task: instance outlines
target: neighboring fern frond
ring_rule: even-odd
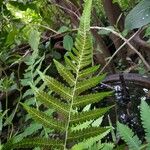
[[[61,118],[57,118],[51,117],[40,111],[36,109],[23,104],[23,106],[27,111],[33,118],[33,119],[42,124],[46,127],[53,129],[60,135],[58,137],[60,141],[57,146],[56,142],[51,148],[52,149],[62,144],[64,150],[69,149],[74,145],[88,139],[99,135],[104,133],[110,129],[106,128],[96,127],[90,126],[81,130],[70,130],[74,127],[78,126],[78,125],[87,121],[93,120],[93,121],[99,118],[108,111],[112,107],[103,108],[99,108],[92,110],[88,110],[84,112],[77,112],[79,110],[87,105],[98,102],[107,96],[111,95],[111,92],[105,92],[93,94],[88,94],[90,89],[97,85],[104,79],[105,75],[102,75],[93,77],[93,74],[98,70],[99,66],[92,67],[93,48],[92,44],[92,40],[90,30],[90,23],[92,4],[92,0],[86,0],[82,17],[81,16],[80,24],[75,42],[74,47],[70,53],[65,58],[66,65],[61,65],[58,61],[54,60],[58,72],[64,81],[58,80],[52,77],[50,77],[39,71],[37,71],[47,87],[52,91],[51,96],[49,93],[45,93],[41,88],[37,88],[35,85],[31,86],[37,101],[39,101],[44,104],[46,108],[53,108],[57,113],[61,115]],[[52,138],[48,141],[53,144],[55,140]],[[38,140],[36,146],[43,146],[38,144]],[[34,142],[33,146],[36,144]],[[21,141],[19,144],[21,145]]]
[[[142,150],[146,148],[146,150],[149,150],[150,148],[150,122],[149,118],[150,112],[150,108],[147,103],[143,100],[141,100],[140,111],[140,112],[142,123],[145,133],[146,144],[141,145],[143,144],[142,143],[139,139],[137,135],[135,135],[131,129],[125,125],[121,124],[118,121],[117,126],[118,132],[121,137],[127,144],[130,150]]]
[[[142,143],[137,136],[138,135],[135,135],[133,131],[128,127],[126,125],[120,124],[118,121],[117,126],[117,128],[118,132],[122,139],[126,142],[129,147],[130,150],[140,150],[141,143]]]
[[[27,63],[25,64],[29,67],[25,70],[24,77],[25,78],[21,79],[21,84],[25,87],[30,87],[30,85],[31,83],[35,85],[33,86],[37,86],[41,80],[41,78],[36,70],[36,69],[40,70],[42,65],[43,59],[44,61],[45,56],[43,56],[40,58],[35,57],[34,54],[34,53],[30,56],[29,56],[25,63]],[[32,105],[36,104],[36,101],[34,97],[33,90],[30,88],[23,94],[23,98],[25,99],[27,105]],[[46,72],[49,67],[48,67],[43,71]],[[41,87],[43,86],[42,84]]]
[[[145,132],[145,136],[146,142],[148,143],[148,147],[147,150],[149,148],[150,150],[150,118],[149,120],[150,112],[150,108],[147,103],[143,100],[141,101],[140,112],[141,118],[143,127]]]

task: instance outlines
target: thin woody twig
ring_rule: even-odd
[[[39,25],[39,26],[51,31],[56,34],[60,34],[60,33],[51,28],[44,25]]]
[[[60,7],[60,8],[65,10],[71,13],[76,16],[77,19],[80,20],[80,18],[76,13],[69,9],[58,4],[54,4],[55,6]]]
[[[109,28],[103,27],[94,26],[92,27],[91,28],[91,29],[104,30],[110,31],[111,32],[122,39],[124,42],[116,51],[111,57],[104,67],[103,67],[99,73],[99,74],[103,72],[105,68],[106,68],[116,55],[122,48],[123,47],[127,44],[140,58],[143,62],[146,67],[147,67],[148,71],[150,70],[150,65],[149,65],[141,54],[141,53],[136,50],[135,47],[129,42],[141,31],[139,30],[128,39],[124,38],[122,35],[115,31]]]

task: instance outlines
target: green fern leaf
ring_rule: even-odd
[[[98,145],[97,149],[102,150],[113,150],[114,146],[114,144],[112,143],[106,143]]]
[[[44,106],[48,106],[47,107],[56,109],[57,111],[65,115],[68,115],[69,113],[69,106],[65,104],[60,102],[58,99],[53,97],[54,96],[49,95],[43,91],[37,90],[37,89],[32,87],[33,91],[34,90],[35,94],[35,95],[37,99],[38,100],[43,103],[46,105]]]
[[[76,50],[76,56],[71,52],[68,53],[68,55],[73,61],[74,59],[75,64],[78,64],[78,57],[76,57],[80,55],[79,54]]]
[[[117,124],[117,128],[118,132],[122,139],[126,142],[129,147],[130,150],[140,150],[141,143],[142,143],[136,134],[135,136],[134,133],[130,128],[125,125],[122,124],[118,122]]]
[[[18,143],[14,144],[13,148],[22,148],[22,147],[26,148],[39,147],[50,148],[54,149],[52,148],[59,148],[59,150],[63,150],[63,142],[59,140],[59,141],[47,139],[41,138],[37,138],[33,139],[34,138],[30,139],[25,139]]]
[[[23,95],[23,99],[24,98],[27,96],[29,96],[34,95],[32,89],[28,89]]]
[[[59,61],[54,60],[56,66],[59,73],[71,87],[72,86],[75,84],[75,79],[71,72],[66,69],[63,65],[58,62]]]
[[[149,144],[150,147],[150,121],[149,117],[150,113],[150,108],[148,104],[143,100],[141,101],[140,112],[142,122],[145,132],[145,136],[146,140]]]
[[[109,129],[105,128],[95,127],[89,127],[91,128],[87,128],[80,131],[79,129],[79,131],[69,132],[68,135],[68,141],[78,141],[78,142],[83,140],[86,139],[99,135],[107,131]]]
[[[36,133],[37,133],[37,131],[42,129],[44,127],[40,124],[36,123],[33,123],[28,126],[26,126],[25,131],[21,133],[20,134],[15,136],[13,139],[13,140],[15,143],[20,142],[20,141],[28,136],[30,136]]]
[[[79,94],[95,86],[101,82],[99,81],[102,81],[104,79],[105,75],[100,75],[102,76],[94,77],[93,77],[84,81],[78,83],[76,89],[76,94]]]
[[[79,113],[75,113],[77,114],[71,116],[70,123],[71,124],[75,124],[82,123],[82,122],[94,119],[96,119],[102,116],[107,112],[108,112],[110,108],[113,108],[111,107],[107,107],[103,108],[92,110]]]
[[[58,131],[65,131],[65,123],[63,123],[59,121],[57,121],[52,118],[49,118],[51,117],[45,114],[46,113],[41,112],[34,108],[32,108],[26,105],[22,104],[23,106],[26,110],[33,118],[35,120],[40,123],[44,126],[48,128],[52,128]]]
[[[62,150],[63,148],[63,141],[59,140],[55,140],[44,138],[27,138],[29,139],[24,139],[21,141],[17,143],[11,144],[11,149],[25,148],[29,148],[40,147],[52,149],[51,148],[53,149],[54,148],[59,148],[59,150]],[[9,150],[7,149],[6,148],[6,147],[2,150]]]
[[[84,141],[77,144],[72,147],[72,150],[94,150],[93,147],[93,145],[105,137],[109,134],[110,130],[106,130],[108,131],[104,132],[101,134],[97,136],[89,138],[90,139],[84,140]],[[98,150],[97,148],[96,150]]]
[[[77,73],[77,69],[75,64],[73,60],[72,62],[68,57],[64,57],[65,59],[66,66],[69,66],[67,67],[75,73]]]
[[[79,80],[81,77],[81,79],[93,74],[95,72],[99,69],[99,65],[95,66],[93,66],[83,70],[79,72]]]
[[[90,63],[91,65],[92,59],[92,40],[91,35],[89,31],[90,31],[90,20],[87,19],[90,18],[91,14],[90,16],[91,12],[88,10],[92,10],[91,9],[92,0],[90,1],[89,1],[85,4],[85,8],[82,16],[80,22],[80,24],[76,40],[75,41],[74,47],[72,51],[73,51],[73,53],[79,52],[78,58],[77,69],[78,69],[77,73],[79,73],[79,71],[85,67],[87,67]],[[87,11],[86,8],[89,8]]]
[[[87,66],[91,64],[90,60],[93,58],[90,56],[91,59],[89,60],[84,60],[84,62],[80,63],[80,69],[82,69]]]
[[[80,32],[85,31],[82,33],[87,33],[85,32],[90,31],[90,27],[91,13],[92,0],[87,1],[89,0],[87,0],[85,4],[83,13],[81,19],[79,29]]]
[[[100,93],[90,94],[82,96],[79,96],[75,97],[73,105],[73,108],[86,106],[86,105],[90,104],[95,103],[105,98],[106,97],[110,96],[112,93],[113,92],[102,92]]]
[[[6,143],[0,147],[1,149],[2,150],[11,150],[12,149],[13,141],[11,138],[8,142],[7,140],[7,143]]]
[[[47,83],[47,85],[50,89],[54,91],[65,99],[70,100],[72,97],[72,93],[70,88],[65,86],[61,83],[55,79],[51,77],[47,76],[46,76],[42,73],[39,71],[39,73],[41,77],[45,83],[46,85]]]

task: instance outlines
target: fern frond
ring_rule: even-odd
[[[53,78],[48,76],[46,76],[42,73],[39,71],[39,73],[41,77],[43,80],[52,91],[54,91],[62,97],[67,100],[70,100],[72,97],[72,93],[71,88],[68,87],[64,85],[60,82]]]
[[[112,93],[113,92],[103,92],[99,93],[91,94],[80,96],[75,97],[73,105],[73,108],[86,106],[86,105],[98,102],[99,101],[100,101],[106,97],[110,96]]]
[[[98,84],[104,79],[105,75],[100,75],[102,76],[93,77],[84,81],[80,82],[77,83],[76,92],[77,96],[78,95],[83,92],[89,89],[90,89]]]
[[[41,112],[34,108],[32,108],[26,105],[22,104],[23,106],[26,110],[33,118],[35,120],[40,123],[44,126],[48,128],[52,128],[58,131],[65,131],[65,123],[58,121],[52,118],[49,118],[51,117],[45,114],[46,113]]]
[[[61,64],[57,61],[55,60],[54,60],[56,67],[59,73],[70,86],[73,86],[75,83],[75,79],[72,73],[68,70]]]
[[[33,52],[32,54],[26,62],[25,62],[28,67],[25,71],[24,76],[24,77],[25,78],[21,79],[21,83],[23,86],[27,86],[29,87],[31,83],[35,85],[34,86],[38,85],[39,86],[40,84],[40,88],[42,86],[44,90],[45,86],[44,85],[40,83],[41,79],[37,71],[36,70],[36,69],[40,70],[44,59],[46,57],[44,56],[43,56],[40,58],[35,57]],[[35,103],[37,107],[37,105],[36,100],[35,100],[33,92],[31,88],[29,89],[23,94],[23,98],[25,99],[25,103],[29,105],[35,105]],[[45,69],[44,69],[43,73],[45,74],[47,70],[49,67],[49,66]]]
[[[140,113],[143,127],[145,132],[145,136],[146,140],[149,144],[150,147],[150,118],[149,120],[150,112],[150,108],[148,104],[143,100],[141,102],[140,109]]]
[[[79,141],[77,142],[84,140],[84,139],[88,139],[88,138],[96,136],[101,134],[107,131],[108,130],[110,129],[99,127],[89,127],[91,128],[87,128],[80,131],[81,130],[70,132],[68,132],[68,141]]]
[[[129,147],[129,149],[134,150],[140,150],[141,144],[142,143],[138,137],[138,136],[134,134],[134,133],[130,128],[125,125],[122,124],[118,122],[117,124],[117,128],[118,132],[122,139],[126,142]]]
[[[64,132],[64,138],[63,149],[66,150],[70,142],[74,144],[88,138],[94,137],[103,133],[104,133],[110,129],[96,127],[92,127],[92,125],[84,128],[81,130],[72,130],[73,125],[75,129],[80,123],[84,123],[90,120],[94,121],[108,111],[111,107],[95,109],[96,110],[89,110],[85,112],[78,113],[77,110],[82,107],[99,101],[110,94],[110,92],[105,92],[93,94],[83,95],[85,91],[89,90],[98,84],[104,79],[105,75],[102,75],[94,77],[92,75],[98,70],[99,66],[91,67],[92,63],[93,52],[92,37],[90,31],[90,23],[92,4],[92,0],[86,0],[84,9],[83,14],[80,20],[80,25],[78,31],[77,36],[75,40],[74,47],[70,53],[65,57],[65,65],[61,64],[55,60],[54,60],[57,70],[60,75],[65,81],[65,83],[57,80],[52,77],[47,76],[39,71],[37,71],[46,86],[52,91],[52,96],[46,93],[40,88],[37,90],[34,86],[33,88],[36,99],[49,108],[53,107],[59,114],[65,116],[62,120],[62,122],[58,122],[57,120],[34,108],[31,108],[25,105],[23,106],[33,118],[43,124],[45,127],[52,128],[57,131]],[[80,95],[82,92],[82,96]]]
[[[107,112],[111,109],[109,108],[113,108],[111,107],[106,107],[104,108],[103,108],[92,110],[79,113],[77,113],[74,115],[72,115],[70,120],[70,124],[77,124],[85,122],[83,121],[88,121],[94,119],[96,119],[102,116]]]

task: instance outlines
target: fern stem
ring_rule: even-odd
[[[80,68],[79,66],[81,61],[81,56],[80,59],[77,71],[76,76],[75,85],[73,89],[73,92],[71,102],[69,113],[68,122],[67,123],[66,130],[65,139],[64,150],[66,150],[67,142],[68,137],[68,133],[70,121],[72,109],[73,104],[74,100],[75,93],[76,89],[76,87],[78,80],[78,76]]]
[[[67,143],[68,135],[69,128],[71,115],[72,109],[73,104],[75,95],[76,87],[78,82],[80,67],[81,69],[81,64],[83,57],[84,54],[83,53],[85,49],[86,44],[85,40],[86,42],[86,36],[87,38],[86,33],[85,31],[84,33],[84,37],[83,35],[84,38],[84,42],[81,49],[81,55],[79,56],[79,60],[76,72],[76,77],[75,84],[73,90],[71,102],[70,109],[69,113],[68,120],[66,128],[65,141],[64,146],[64,150],[66,150]]]
[[[76,79],[75,86],[73,90],[73,93],[70,107],[68,120],[66,128],[65,141],[64,146],[64,150],[66,150],[67,142],[68,137],[68,133],[70,121],[72,108],[74,99],[75,92],[76,88],[77,78]]]

